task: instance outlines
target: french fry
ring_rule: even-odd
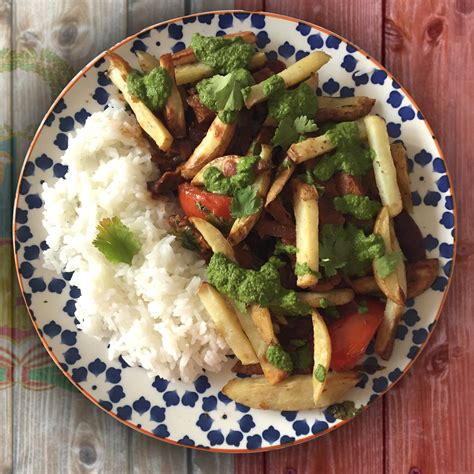
[[[385,278],[380,277],[375,261],[373,265],[374,277],[380,289],[385,295],[389,299],[395,302],[399,305],[404,305],[407,290],[402,288],[403,281],[400,280],[401,274],[398,270],[393,272]],[[386,253],[392,253],[395,249],[393,243],[393,236],[391,230],[391,225],[388,206],[384,206],[379,213],[375,222],[374,229],[374,233],[380,235],[384,242]],[[403,265],[403,272],[404,270],[404,265],[402,260],[400,265]]]
[[[407,287],[407,298],[413,298],[421,294],[432,285],[438,273],[439,267],[439,262],[437,258],[422,260],[414,263],[408,263],[406,267]],[[355,293],[359,295],[377,295],[381,294],[380,289],[374,277],[372,276],[367,276],[352,280],[351,285]]]
[[[320,314],[315,309],[312,313],[314,348],[314,353],[313,357],[314,361],[313,372],[313,398],[315,405],[318,403],[324,388],[329,370],[329,366],[331,358],[331,341],[326,324]]]
[[[197,59],[192,48],[188,47],[172,55],[173,62],[175,66],[185,64],[189,64],[197,62]],[[254,32],[246,31],[223,35],[223,37],[227,39],[238,37],[242,38],[243,41],[247,43],[252,44],[256,43],[257,38]]]
[[[350,302],[354,299],[354,291],[349,288],[344,288],[342,289],[336,289],[325,292],[302,292],[298,293],[299,298],[313,308],[319,308],[324,307],[327,305],[334,306],[338,306],[346,304]]]
[[[232,248],[228,242],[219,230],[207,221],[203,219],[196,217],[190,217],[189,220],[202,235],[204,239],[214,253],[221,253],[225,255],[228,259],[236,263],[236,260],[234,252]]]
[[[364,118],[369,146],[374,151],[375,155],[373,162],[376,183],[378,188],[382,204],[388,207],[390,217],[394,217],[400,213],[403,207],[400,191],[397,181],[397,174],[390,150],[390,145],[385,122],[381,117],[374,115],[369,115]]]
[[[327,134],[321,135],[322,136],[308,138],[298,143],[292,144],[288,150],[288,156],[296,163],[301,163],[331,151],[335,149],[336,147],[330,140]],[[357,122],[359,129],[361,139],[366,139],[366,129],[363,120],[358,120]]]
[[[295,271],[297,275],[297,285],[301,288],[306,288],[317,283],[318,279],[317,273],[319,269],[319,242],[318,235],[319,221],[318,194],[315,187],[302,182],[298,179],[292,180],[293,200],[293,204],[296,227],[296,245],[297,249]],[[297,272],[298,268],[306,268],[309,272]]]
[[[413,211],[413,206],[412,197],[410,189],[410,180],[408,170],[408,163],[406,150],[402,143],[399,142],[391,144],[390,148],[397,175],[397,182],[400,190],[403,206],[403,207],[407,212],[412,213]]]
[[[293,411],[308,410],[316,408],[322,408],[340,402],[343,396],[360,381],[360,374],[353,371],[347,372],[328,372],[326,383],[317,403],[314,403],[312,381],[312,375],[293,375],[276,385],[272,385],[263,377],[241,378],[232,379],[222,388],[222,392],[228,397],[236,402],[254,409],[259,409],[285,411]]]
[[[250,308],[250,313],[252,320],[260,335],[264,342],[268,345],[274,345],[279,344],[275,334],[272,322],[271,314],[268,308],[264,308],[258,305],[252,305]]]
[[[225,168],[229,166],[236,166],[239,160],[240,160],[240,156],[236,155],[227,155],[216,158],[210,162],[205,165],[194,177],[191,182],[194,186],[204,186],[204,175],[207,169],[211,167],[215,167],[225,174]]]
[[[213,286],[207,283],[202,283],[198,291],[199,298],[215,324],[218,331],[224,338],[231,349],[238,359],[245,365],[258,363],[258,359],[250,343],[241,326],[233,307],[224,296],[219,293]]]
[[[291,177],[296,167],[296,165],[293,161],[286,157],[282,162],[277,169],[275,178],[269,189],[265,203],[265,207],[269,206],[271,202],[275,200]]]
[[[109,78],[122,93],[126,101],[130,106],[136,117],[137,121],[143,130],[154,140],[158,147],[164,151],[169,150],[173,141],[173,137],[158,117],[137,97],[130,93],[127,84],[127,78],[132,69],[129,64],[125,60],[115,53],[109,52],[106,56],[110,63],[108,71]]]
[[[404,311],[404,305],[400,305],[389,299],[387,299],[382,322],[377,331],[375,342],[375,352],[385,360],[389,359],[393,350],[394,342],[397,328]]]
[[[167,125],[174,137],[179,138],[186,136],[187,130],[183,104],[181,96],[176,84],[174,70],[173,62],[171,58],[171,54],[165,54],[160,57],[160,66],[165,69],[172,82],[171,92],[166,103],[163,113]]]
[[[236,311],[237,316],[243,329],[247,336],[258,358],[265,377],[272,386],[279,383],[283,380],[288,377],[288,373],[272,365],[266,358],[266,352],[268,348],[268,344],[264,341],[252,320],[250,314],[246,313],[241,313],[240,311]]]
[[[234,135],[236,127],[235,123],[231,124],[227,124],[221,121],[218,115],[211,124],[204,138],[181,168],[181,174],[186,179],[191,179],[201,170],[203,166],[219,156],[223,155]]]
[[[279,73],[277,74],[285,83],[286,89],[301,82],[308,78],[313,73],[319,70],[322,66],[328,62],[331,57],[323,52],[316,51],[301,59]],[[264,83],[262,82],[252,86],[245,100],[246,107],[250,109],[254,105],[268,99],[264,94]]]
[[[316,114],[315,119],[318,123],[330,121],[334,122],[351,121],[360,119],[369,113],[375,103],[375,99],[363,96],[351,97],[332,97],[320,96],[318,99],[318,110]]]
[[[212,76],[215,72],[213,68],[201,62],[197,62],[190,64],[184,64],[176,66],[175,69],[176,82],[178,86],[199,81],[205,78]],[[257,52],[252,57],[249,64],[249,69],[252,70],[258,69],[264,65],[266,61],[266,55],[261,52]]]
[[[437,276],[439,269],[439,263],[438,259],[434,258],[419,261],[414,263],[409,263],[407,266],[407,298],[413,298],[421,294],[433,284]]]
[[[247,236],[258,220],[261,214],[263,209],[261,209],[253,214],[245,217],[237,218],[234,222],[229,233],[228,238],[229,243],[233,246],[235,246],[247,237]],[[261,173],[257,176],[254,184],[257,189],[257,195],[264,201],[270,185],[271,177],[271,171],[269,167],[268,170]],[[268,145],[262,144],[261,161],[270,166],[271,164],[272,147]]]
[[[160,66],[160,62],[158,58],[144,51],[138,50],[137,49],[136,53],[140,67],[145,74]]]

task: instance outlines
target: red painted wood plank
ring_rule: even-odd
[[[327,28],[344,37],[365,50],[376,58],[381,60],[382,46],[382,0],[321,0],[317,1],[311,0],[265,0],[265,10],[291,16],[305,20]]]
[[[264,6],[265,4],[264,0],[237,0],[234,2],[234,6],[236,9],[240,9],[254,11],[259,11],[264,10]]]
[[[378,401],[366,412],[343,428],[312,442],[265,454],[265,473],[303,473],[310,472],[333,473],[379,473],[383,471],[383,401]],[[298,0],[290,2],[283,0],[265,0],[265,10],[300,18],[316,23],[347,37],[379,59],[382,51],[382,1],[368,2],[361,0],[346,3],[342,0],[321,1],[316,4],[308,0]],[[260,459],[256,459],[255,455],[242,455],[235,458],[235,472],[241,474],[258,474],[262,472]],[[241,8],[253,9],[256,2],[236,2],[236,7]],[[362,447],[360,441],[364,440]]]
[[[472,46],[474,39],[474,5],[471,1],[418,0],[407,3],[402,0],[388,0],[386,15],[386,65],[414,97],[441,143],[457,192],[459,215],[458,253],[456,275],[447,305],[428,347],[407,376],[386,398],[386,472],[409,472],[410,468],[418,467],[423,473],[474,472],[474,409],[470,384],[474,362],[472,343],[474,328],[472,312],[474,289],[474,263],[473,254],[474,244],[471,228],[474,217],[474,209],[471,191],[474,174],[470,163],[474,141],[472,132],[474,91]]]

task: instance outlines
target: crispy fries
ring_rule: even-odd
[[[431,259],[421,260],[414,263],[408,263],[406,267],[407,287],[407,298],[413,298],[420,295],[432,285],[438,273],[439,267],[439,262],[437,258]],[[367,276],[352,280],[351,285],[355,293],[359,295],[378,295],[381,293],[378,284],[373,276]]]
[[[288,156],[296,163],[301,163],[331,151],[335,149],[336,147],[330,140],[328,136],[325,134],[320,136],[308,138],[298,143],[292,144],[288,151]],[[363,121],[358,119],[357,123],[359,127],[360,136],[362,139],[366,138],[366,129]]]
[[[173,141],[173,137],[161,121],[140,99],[129,92],[127,84],[127,80],[128,74],[133,70],[125,60],[115,53],[109,52],[106,56],[110,63],[108,71],[109,77],[114,84],[122,93],[126,101],[130,106],[136,117],[137,121],[142,128],[155,142],[158,147],[164,151],[169,150]]]
[[[293,204],[296,226],[296,246],[298,250],[296,256],[295,274],[297,275],[297,285],[301,288],[306,288],[317,283],[318,279],[319,261],[319,242],[318,235],[319,221],[318,194],[315,187],[302,182],[298,179],[292,180],[293,200]]]
[[[390,148],[397,175],[397,181],[401,195],[403,207],[407,212],[412,213],[413,211],[413,205],[410,187],[410,180],[408,170],[408,165],[406,149],[402,143],[399,142],[391,144]]]
[[[328,306],[338,306],[346,304],[350,302],[354,299],[355,294],[353,289],[348,288],[344,288],[340,289],[336,289],[325,292],[303,292],[299,294],[299,298],[313,308],[319,308]]]
[[[317,51],[312,53],[293,64],[279,73],[277,74],[284,81],[287,88],[297,84],[308,78],[311,74],[316,72],[325,64],[329,61],[330,56],[322,52]],[[245,100],[245,104],[247,108],[250,108],[256,104],[267,99],[264,93],[264,83],[258,83],[250,88],[250,91]]]
[[[197,59],[192,48],[188,47],[172,55],[173,64],[176,66],[186,64],[191,64],[197,62]],[[236,37],[240,37],[245,42],[250,44],[254,44],[257,40],[256,35],[252,32],[246,31],[223,35],[227,39]]]
[[[269,345],[264,341],[252,320],[251,316],[247,313],[244,314],[238,311],[236,313],[241,325],[249,340],[258,358],[265,377],[271,385],[277,384],[288,377],[288,373],[272,365],[266,358],[266,352]]]
[[[402,259],[398,266],[403,268],[394,272],[393,272],[385,278],[380,277],[376,263],[373,264],[374,277],[380,289],[385,295],[389,299],[395,302],[399,305],[404,305],[406,294],[406,279],[404,286],[401,275],[405,270],[403,261]],[[383,207],[377,217],[374,228],[374,233],[380,235],[384,242],[386,253],[390,253],[396,250],[398,250],[394,244],[393,239],[394,235],[391,230],[391,225],[388,207]]]
[[[313,357],[314,361],[313,370],[313,398],[315,405],[318,404],[319,400],[324,388],[329,370],[329,366],[331,358],[331,341],[326,324],[320,314],[314,309],[312,312],[314,348],[314,352]]]
[[[235,401],[251,408],[268,410],[289,411],[307,410],[317,408],[322,408],[340,402],[343,396],[360,381],[360,375],[354,371],[328,373],[325,386],[317,402],[314,402],[312,380],[312,375],[293,375],[276,385],[271,385],[266,378],[258,377],[231,380],[222,388],[222,392],[228,397]]]
[[[239,218],[235,220],[229,233],[228,240],[233,247],[245,239],[256,223],[261,215],[262,209],[259,210],[259,211],[251,215]],[[255,183],[257,190],[257,195],[264,201],[270,185],[271,175],[271,169],[270,171],[271,162],[272,146],[262,144],[261,161],[268,164],[268,170],[263,172],[256,178]]]
[[[226,171],[227,168],[235,168],[241,157],[237,155],[227,155],[216,158],[210,162],[205,165],[194,177],[191,181],[191,184],[195,186],[204,186],[204,175],[207,169],[211,167],[215,167],[225,175],[227,174]]]
[[[234,309],[224,296],[219,293],[213,286],[206,283],[202,283],[199,289],[198,294],[199,298],[214,322],[218,331],[222,335],[233,352],[244,365],[249,364],[258,363],[258,359],[247,337],[243,331]]]
[[[390,146],[385,121],[380,117],[373,115],[369,115],[364,118],[369,146],[375,153],[375,157],[373,161],[373,165],[377,187],[381,198],[382,205],[387,206],[389,211],[390,217],[394,217],[400,213],[403,207],[400,191],[397,181],[397,174],[390,150]]]
[[[288,158],[285,158],[282,162],[277,169],[276,175],[274,180],[268,192],[265,204],[265,208],[273,201],[274,201],[283,189],[291,177],[296,167],[296,164]]]
[[[375,99],[363,96],[351,97],[332,97],[320,96],[318,99],[318,110],[314,119],[318,122],[335,122],[352,121],[360,119],[369,113],[375,103]]]
[[[404,305],[400,305],[389,299],[387,299],[383,320],[377,332],[375,343],[375,352],[382,357],[382,359],[387,360],[390,358],[393,348],[397,328],[404,311]]]
[[[201,62],[197,62],[190,64],[176,65],[175,70],[176,82],[178,86],[191,83],[197,82],[205,78],[212,76],[215,72],[213,68]],[[252,57],[249,66],[249,70],[254,70],[263,66],[266,62],[266,58],[265,54],[261,52],[257,52]]]
[[[164,117],[167,125],[174,137],[179,138],[183,138],[186,134],[187,130],[182,99],[176,84],[173,62],[171,58],[171,54],[165,54],[160,57],[160,66],[164,68],[171,80],[172,84],[171,92],[166,103],[164,111]]]
[[[279,344],[275,334],[273,326],[270,312],[267,308],[263,308],[258,305],[252,305],[250,308],[250,313],[252,320],[260,335],[264,342],[268,345],[274,345]]]
[[[208,163],[219,156],[223,155],[234,135],[236,127],[235,123],[231,124],[227,124],[221,121],[218,115],[211,124],[204,138],[181,168],[181,174],[186,179],[191,179]]]
[[[202,235],[204,239],[214,253],[221,253],[225,255],[230,261],[236,262],[235,254],[231,246],[219,230],[211,224],[205,220],[197,217],[192,217],[188,219],[196,228]]]
[[[160,66],[160,61],[154,56],[144,51],[138,50],[136,53],[140,67],[145,74]]]

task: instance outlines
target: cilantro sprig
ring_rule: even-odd
[[[111,263],[125,263],[130,265],[134,256],[139,252],[141,245],[139,241],[130,229],[120,221],[119,217],[103,218],[97,227],[98,234],[92,243]]]
[[[304,134],[316,131],[318,127],[314,121],[303,115],[295,118],[292,116],[288,115],[281,120],[275,132],[272,142],[275,146],[279,146],[284,149],[289,148],[291,144],[298,142]]]

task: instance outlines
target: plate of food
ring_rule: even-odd
[[[379,63],[344,38],[310,23],[270,13],[223,11],[193,15],[160,23],[126,39],[94,59],[64,89],[43,120],[30,146],[20,177],[15,203],[14,232],[16,267],[25,302],[42,343],[61,370],[85,396],[116,419],[145,434],[170,443],[214,451],[241,452],[273,449],[313,439],[347,422],[393,386],[409,368],[434,329],[448,291],[455,250],[455,213],[453,192],[442,153],[431,129],[410,96]]]

